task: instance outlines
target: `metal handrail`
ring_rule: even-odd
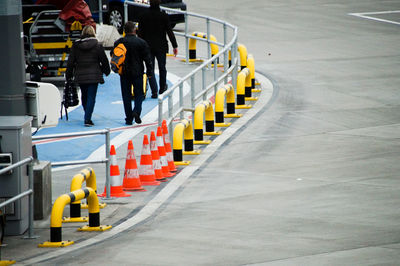
[[[161,125],[163,118],[163,103],[166,98],[168,98],[168,112],[167,123],[169,126],[169,132],[172,132],[172,122],[178,115],[182,120],[183,114],[186,110],[194,110],[196,102],[199,98],[205,99],[210,90],[214,87],[214,93],[216,93],[218,84],[223,80],[226,82],[228,81],[228,76],[232,75],[232,85],[236,88],[237,76],[237,71],[233,71],[238,68],[237,45],[238,32],[237,27],[225,21],[211,17],[198,14],[191,12],[163,7],[159,8],[163,10],[185,15],[185,33],[174,32],[176,35],[185,37],[186,41],[186,62],[189,63],[189,39],[192,38],[203,42],[207,42],[208,46],[208,59],[198,67],[183,78],[182,78],[164,93],[158,97],[158,124]],[[207,25],[207,39],[199,38],[188,33],[188,16],[204,19]],[[223,26],[224,36],[224,44],[210,40],[210,22],[215,22]],[[187,107],[183,106],[183,83],[189,80],[191,83],[191,106]],[[194,87],[195,81],[195,76],[198,72],[202,71],[202,90],[198,95],[194,95],[195,93]],[[205,85],[205,71],[214,63],[214,81],[208,85]],[[216,64],[218,58],[222,56],[224,54],[224,74],[219,78],[217,78]],[[129,1],[124,1],[124,21],[128,21],[128,5],[132,5],[142,7],[150,7],[147,5],[141,4]],[[173,101],[171,95],[177,89],[179,89],[179,107],[177,111],[173,112]],[[223,47],[224,48],[215,55],[211,57],[210,43]],[[227,43],[227,29],[229,28],[233,31],[233,35],[231,41]],[[230,49],[232,52],[232,65],[228,68],[227,64],[228,60],[228,53]]]
[[[82,132],[67,133],[59,134],[55,134],[39,136],[33,136],[31,140],[55,139],[59,138],[74,137],[88,136],[99,135],[105,135],[105,159],[97,160],[86,160],[68,161],[52,163],[52,166],[56,166],[77,165],[83,164],[106,163],[106,170],[105,168],[106,174],[106,199],[110,199],[110,128],[105,128],[107,129]]]
[[[33,234],[34,205],[33,196],[33,157],[31,156],[27,158],[0,170],[0,175],[4,174],[14,169],[25,165],[28,164],[29,187],[29,189],[5,201],[1,203],[0,204],[0,208],[2,208],[9,204],[10,204],[26,196],[29,196],[29,215],[28,234],[28,238],[35,238]]]

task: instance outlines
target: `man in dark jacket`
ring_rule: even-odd
[[[178,52],[176,39],[171,27],[168,15],[160,10],[160,0],[150,0],[150,8],[144,12],[142,16],[139,19],[139,26],[138,35],[142,38],[149,44],[151,51],[151,57],[154,71],[155,58],[157,58],[159,73],[159,86],[160,84],[159,94],[161,94],[167,90],[166,78],[167,74],[166,65],[166,55],[168,52],[168,43],[166,37],[167,34],[172,45],[174,55],[176,56]],[[158,90],[157,86],[157,82],[154,76],[148,80],[152,91],[152,98],[157,98],[157,94]]]
[[[88,127],[95,126],[91,119],[94,108],[98,85],[99,83],[104,84],[103,74],[108,75],[110,72],[110,66],[103,47],[98,41],[95,36],[95,31],[93,27],[88,25],[82,31],[82,38],[74,42],[67,63],[66,78],[67,82],[74,82],[80,85],[81,93],[81,102],[85,113],[84,116],[84,125]]]
[[[115,48],[119,43],[123,43],[127,50],[122,73],[120,76],[121,91],[124,107],[126,125],[132,125],[133,118],[138,125],[142,122],[140,118],[142,107],[142,103],[144,99],[143,84],[144,67],[143,62],[146,64],[146,70],[148,78],[153,76],[153,68],[151,63],[150,52],[148,45],[144,40],[136,36],[136,25],[129,20],[124,26],[125,37],[118,39],[114,44]],[[131,89],[132,85],[134,89],[134,108],[132,111],[132,105],[131,100],[132,96]]]

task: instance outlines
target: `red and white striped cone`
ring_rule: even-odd
[[[120,174],[119,167],[117,163],[116,153],[114,145],[111,145],[110,154],[111,163],[110,168],[110,196],[113,197],[130,197],[131,195],[124,192],[123,189],[122,184],[122,180]],[[102,197],[106,197],[106,190],[107,188],[105,186],[103,194],[97,196]]]
[[[156,178],[156,180],[163,182],[167,181],[166,180],[166,178],[163,174],[161,166],[160,158],[157,145],[156,137],[154,131],[151,131],[150,142],[151,151],[153,166]]]
[[[142,185],[158,185],[161,183],[160,182],[156,180],[155,172],[154,172],[152,159],[149,142],[148,137],[147,135],[144,135],[143,144],[140,162],[139,169],[139,174]]]
[[[164,176],[167,177],[171,177],[175,175],[174,173],[169,172],[169,168],[164,145],[164,141],[161,127],[158,127],[157,130],[157,144],[160,158],[162,171]]]
[[[135,157],[133,144],[132,140],[129,140],[128,144],[126,160],[125,167],[123,183],[123,190],[128,191],[146,191],[142,186],[140,181],[138,169],[136,159]]]
[[[166,122],[166,120],[163,120],[162,123],[162,131],[164,142],[166,154],[166,156],[168,163],[169,171],[172,172],[176,172],[177,170],[177,169],[174,162],[172,149],[169,135],[168,128]]]

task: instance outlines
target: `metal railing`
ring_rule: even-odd
[[[105,135],[105,159],[97,160],[87,160],[67,161],[52,163],[52,166],[57,166],[78,165],[85,164],[106,163],[106,170],[105,168],[106,175],[106,199],[110,199],[110,128],[105,128],[107,129],[93,131],[83,132],[69,133],[61,134],[57,134],[38,136],[33,136],[32,139],[33,141],[38,140],[50,139],[67,138],[86,136],[101,135]]]
[[[29,189],[5,201],[1,203],[0,204],[0,208],[2,208],[9,204],[10,204],[26,196],[29,196],[29,216],[28,221],[29,219],[28,230],[28,237],[26,238],[36,238],[33,234],[34,207],[33,190],[33,157],[29,157],[25,159],[9,166],[0,170],[0,175],[4,174],[14,169],[25,165],[28,164],[29,188]]]
[[[169,127],[169,132],[172,132],[172,122],[177,117],[184,118],[184,112],[188,111],[193,112],[196,104],[199,100],[206,100],[210,90],[214,89],[214,96],[216,93],[219,85],[223,80],[226,84],[229,76],[231,76],[232,84],[236,89],[237,74],[236,70],[238,66],[237,39],[238,38],[237,27],[224,21],[214,18],[186,11],[162,7],[160,7],[162,10],[178,14],[183,14],[185,17],[185,33],[175,32],[175,35],[180,36],[185,38],[186,54],[185,52],[186,63],[189,63],[189,39],[192,38],[203,42],[207,42],[208,48],[208,59],[191,72],[181,79],[165,92],[158,97],[158,124],[162,125],[162,120],[166,120]],[[190,17],[204,19],[206,24],[207,32],[206,30],[207,38],[206,39],[194,36],[189,33],[188,18]],[[223,31],[224,41],[221,43],[210,40],[210,22],[215,22],[223,27]],[[184,106],[184,96],[183,89],[186,81],[190,81],[190,106]],[[144,7],[148,7],[148,5],[140,4],[129,1],[125,1],[124,6],[124,21],[128,21],[128,5]],[[223,56],[224,68],[224,73],[218,78],[217,71],[217,63],[222,55]],[[177,90],[179,90],[179,96],[178,105],[179,107],[174,113],[173,108],[174,103],[171,95]],[[201,92],[196,94],[195,88],[196,80],[196,74],[201,73],[201,80],[202,88]],[[207,84],[206,77],[206,72],[213,65],[214,70],[213,81]],[[211,58],[211,51],[210,44],[215,44],[224,48]],[[164,116],[163,104],[167,100],[168,110],[165,118]],[[232,30],[232,39],[228,42],[228,28]],[[231,67],[228,66],[229,52],[231,50]]]

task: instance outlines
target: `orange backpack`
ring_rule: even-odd
[[[113,50],[113,51],[110,63],[111,67],[111,68],[115,73],[122,74],[124,61],[125,61],[126,53],[127,50],[123,43],[119,43]]]

